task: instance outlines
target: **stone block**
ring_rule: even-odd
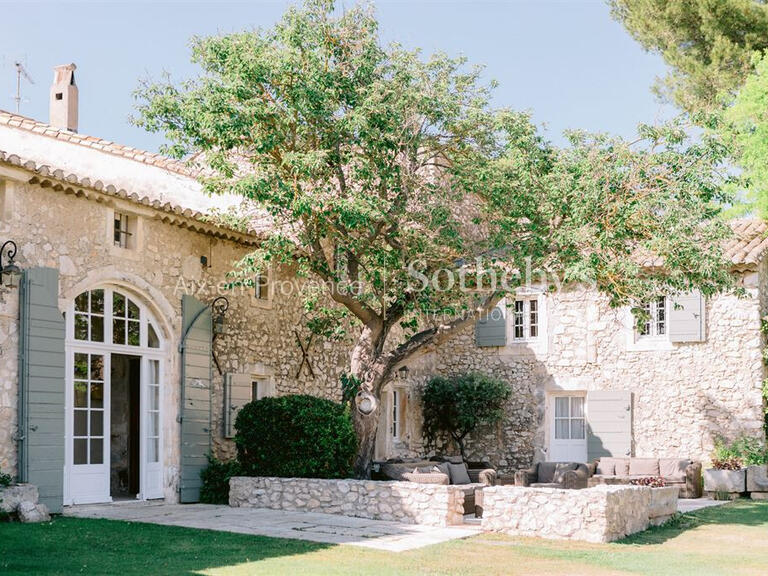
[[[768,466],[764,465],[759,466],[749,466],[746,471],[746,491],[751,492],[768,492]]]
[[[44,504],[37,504],[25,500],[18,505],[17,512],[19,519],[22,523],[37,523],[50,521],[50,515],[47,506]]]
[[[703,472],[704,482],[704,490],[711,493],[725,492],[730,493],[740,493],[745,491],[746,483],[746,469],[736,470],[728,470],[708,469]]]
[[[38,504],[38,490],[36,486],[31,484],[16,484],[4,488],[0,488],[0,509],[7,513],[14,513],[22,502],[30,502],[34,504]]]

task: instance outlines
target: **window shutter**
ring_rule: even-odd
[[[669,306],[669,338],[671,342],[700,342],[705,340],[705,306],[704,299],[699,291],[694,291],[677,297]]]
[[[19,481],[33,484],[38,487],[40,499],[52,512],[60,513],[63,503],[63,474],[65,455],[65,320],[58,308],[58,270],[51,268],[32,268],[24,270],[20,293],[20,367],[19,430]]]
[[[181,436],[180,502],[185,503],[199,501],[201,482],[200,473],[207,465],[207,457],[210,450],[211,384],[212,374],[211,369],[212,331],[210,307],[191,296],[183,295],[182,302],[183,333],[186,337],[182,345]]]
[[[478,318],[475,328],[476,346],[481,347],[506,346],[506,302],[503,298],[489,313]]]
[[[588,461],[606,456],[621,457],[630,457],[632,452],[632,424],[631,391],[592,391],[587,393],[588,449]]]
[[[237,415],[244,405],[257,398],[252,398],[252,383],[254,380],[248,375],[227,373],[225,377],[224,404],[224,429],[226,438],[233,438],[235,435],[235,423]]]

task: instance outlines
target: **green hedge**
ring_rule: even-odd
[[[266,398],[248,403],[239,413],[235,422],[238,459],[243,475],[253,476],[300,477],[309,478],[343,478],[351,476],[357,447],[356,437],[350,414],[343,405],[324,399],[307,395],[290,395]]]
[[[220,461],[210,455],[208,458],[208,466],[201,471],[201,478],[203,482],[200,493],[200,501],[204,503],[215,504],[228,504],[229,500],[229,479],[233,476],[241,475],[239,462],[234,460],[226,461]]]

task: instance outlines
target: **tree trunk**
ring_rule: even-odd
[[[384,338],[382,330],[378,330],[365,326],[352,353],[351,366],[351,373],[360,381],[360,389],[357,395],[356,404],[357,409],[353,409],[353,420],[358,442],[358,450],[355,462],[355,475],[359,478],[369,478],[371,465],[375,452],[376,438],[381,410],[381,389],[388,375],[388,364],[382,360],[381,347]],[[374,409],[370,412],[361,411],[361,400],[364,396],[373,400]]]
[[[380,413],[380,406],[371,414],[365,415],[358,410],[354,410],[353,420],[358,442],[358,449],[355,461],[354,469],[356,478],[365,479],[370,478],[370,471],[375,452],[376,439],[378,428]]]

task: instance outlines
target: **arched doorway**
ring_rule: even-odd
[[[166,342],[153,315],[140,299],[121,287],[101,286],[78,294],[66,311],[67,326],[66,343],[67,370],[66,387],[66,433],[64,504],[108,502],[116,498],[163,498],[162,415],[163,362],[167,353]]]

